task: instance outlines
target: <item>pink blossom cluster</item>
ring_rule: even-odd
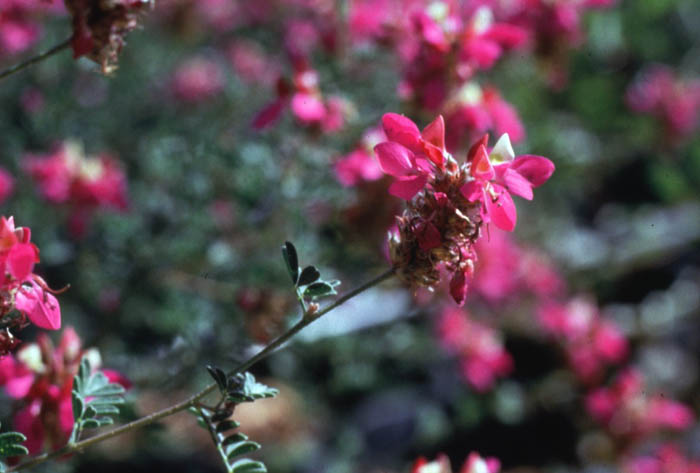
[[[608,387],[601,387],[594,390],[587,395],[585,402],[587,410],[593,418],[605,426],[608,431],[616,437],[636,440],[644,438],[661,430],[683,431],[694,422],[694,415],[692,409],[682,403],[669,399],[662,393],[651,393],[648,389],[642,374],[633,368],[629,368],[619,374],[614,382]]]
[[[73,328],[67,327],[63,332],[58,346],[54,348],[53,344],[47,335],[41,334],[35,343],[27,344],[14,355],[10,355],[0,358],[0,385],[4,386],[7,395],[21,404],[14,417],[14,428],[28,437],[24,444],[31,454],[39,453],[46,443],[54,449],[65,445],[73,426],[74,421],[71,398],[73,379],[78,370],[82,357],[87,356],[93,368],[98,369],[101,363],[99,352],[95,349],[83,350],[80,339]],[[129,383],[119,373],[109,370],[102,370],[110,381],[119,383],[128,387]]]
[[[653,116],[662,123],[668,143],[673,143],[689,137],[697,127],[700,116],[700,78],[685,80],[678,77],[675,71],[665,66],[656,65],[644,70],[635,82],[631,84],[626,93],[626,102],[631,109],[636,112]]]
[[[628,342],[625,336],[615,323],[602,317],[596,305],[583,297],[576,297],[564,303],[550,301],[542,304],[537,311],[538,321],[545,332],[551,335],[564,346],[571,368],[582,381],[588,384],[598,383],[602,380],[607,367],[617,365],[624,361],[628,354],[629,350]]]
[[[499,473],[500,469],[500,461],[493,457],[482,458],[477,452],[471,452],[467,458],[458,473]],[[448,457],[443,454],[439,454],[436,460],[430,462],[425,458],[421,457],[414,462],[411,473],[452,473],[452,468]]]
[[[513,370],[513,360],[505,348],[499,332],[485,324],[478,321],[465,311],[453,307],[444,309],[439,318],[437,325],[438,338],[444,347],[458,358],[462,375],[475,390],[481,392],[491,389],[497,378],[508,375]]]
[[[85,155],[81,145],[68,141],[63,143],[52,152],[45,155],[27,155],[24,159],[24,167],[37,184],[41,195],[49,202],[68,206],[70,213],[70,228],[75,236],[81,236],[85,233],[90,217],[96,209],[109,208],[124,211],[127,207],[126,177],[116,159],[106,154],[94,157]]]
[[[514,241],[511,234],[495,228],[490,228],[488,238],[482,238],[477,241],[475,246],[478,257],[471,288],[484,299],[492,303],[498,303],[507,301],[529,292],[539,299],[547,299],[563,292],[566,286],[565,281],[548,257],[536,249],[523,247]]]
[[[261,130],[272,126],[281,118],[284,111],[289,109],[298,124],[326,133],[330,133],[338,131],[344,127],[347,115],[351,113],[351,105],[344,98],[337,96],[324,96],[319,86],[318,73],[303,59],[297,59],[294,64],[294,72],[291,82],[281,76],[276,83],[277,98],[257,113],[252,124],[255,129]]]
[[[0,10],[0,58],[21,53],[35,45],[40,38],[42,29],[41,22],[49,10],[58,11],[60,10],[44,0],[3,0]]]
[[[476,259],[474,244],[482,235],[481,226],[490,223],[506,231],[512,231],[516,225],[517,214],[511,193],[529,200],[533,199],[533,188],[545,183],[554,171],[553,162],[541,156],[525,155],[516,157],[507,134],[502,136],[492,149],[488,149],[488,135],[471,146],[464,163],[459,164],[446,149],[444,120],[440,115],[421,132],[412,121],[401,115],[391,113],[383,115],[382,122],[388,141],[378,144],[375,149],[382,170],[395,179],[388,190],[391,194],[407,201],[407,208],[397,220],[398,230],[390,236],[391,259],[400,278],[415,287],[435,287],[441,278],[441,270],[451,274],[450,293],[458,304],[463,304]]]
[[[377,144],[387,140],[386,136],[381,128],[370,128],[365,132],[353,151],[339,158],[336,162],[334,167],[335,175],[339,182],[344,186],[348,187],[355,186],[363,182],[374,181],[380,179],[384,174],[379,164],[375,155],[374,148]]]
[[[627,460],[623,462],[622,473],[700,473],[700,461],[693,461],[687,458],[677,446],[668,442],[658,447],[649,454],[639,455]]]
[[[216,61],[202,57],[195,57],[187,60],[178,66],[174,72],[171,84],[171,88],[175,97],[179,100],[186,103],[197,103],[205,101],[214,97],[221,93],[223,89],[225,80],[223,69]]]
[[[31,241],[31,232],[29,228],[15,226],[13,217],[5,218],[3,215],[0,219],[0,266],[2,270],[2,280],[0,284],[0,319],[3,330],[0,334],[0,354],[5,354],[19,343],[10,331],[11,328],[22,328],[27,325],[27,319],[39,327],[51,330],[60,329],[61,321],[60,306],[52,291],[41,277],[34,273],[34,266],[39,260],[39,250]]]

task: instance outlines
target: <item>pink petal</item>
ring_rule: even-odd
[[[497,42],[506,48],[512,48],[521,45],[528,40],[528,33],[526,29],[507,23],[496,23],[491,26],[488,31],[484,33],[483,37]]]
[[[506,231],[513,231],[517,221],[517,212],[511,196],[506,190],[497,184],[492,185],[499,195],[495,203],[488,195],[485,201],[487,213],[494,225]]]
[[[490,162],[486,148],[483,145],[478,147],[471,163],[471,175],[478,179],[489,180],[493,179],[495,175],[494,169]]]
[[[468,286],[467,278],[465,272],[457,270],[454,274],[450,282],[450,294],[458,305],[461,307],[464,303],[466,298]]]
[[[498,166],[500,168],[505,168],[503,174],[502,179],[499,179],[499,182],[504,185],[511,194],[517,195],[528,200],[532,200],[533,196],[532,185],[526,178],[510,167],[510,163]]]
[[[523,155],[516,158],[511,164],[510,168],[516,171],[531,183],[533,188],[541,185],[549,179],[553,173],[555,169],[553,162],[546,158],[532,155]]]
[[[473,39],[466,44],[465,44],[462,53],[462,58],[466,60],[474,60],[480,68],[485,69],[491,68],[496,61],[502,54],[502,49],[499,44],[493,41],[482,39]]]
[[[22,444],[29,450],[30,456],[38,453],[42,450],[45,435],[43,425],[39,416],[41,409],[41,400],[35,400],[29,405],[17,412],[13,420],[13,428],[25,435],[28,439]]]
[[[16,373],[14,377],[7,382],[5,388],[7,395],[15,399],[22,399],[28,394],[34,382],[34,377],[33,373],[27,371],[21,375]]]
[[[418,192],[424,188],[427,182],[427,176],[423,175],[416,175],[414,176],[410,176],[399,178],[390,185],[389,190],[390,194],[405,200],[411,200]]]
[[[374,149],[379,161],[381,167],[384,172],[395,177],[399,177],[404,176],[412,170],[413,166],[413,153],[403,146],[395,142],[390,141],[376,145]]]
[[[51,294],[45,291],[34,282],[31,287],[23,287],[17,291],[15,301],[15,307],[29,318],[31,322],[41,328],[52,330],[56,330],[60,328],[61,324],[61,318],[60,307],[55,297]]]
[[[435,120],[425,127],[422,133],[423,139],[428,142],[442,150],[445,149],[445,124],[443,116],[439,115]]]
[[[29,243],[20,243],[13,245],[8,254],[7,259],[8,270],[14,279],[21,281],[26,280],[32,272],[34,263],[37,261],[38,257],[37,251],[35,246]]]
[[[252,122],[252,127],[257,130],[262,130],[275,124],[279,119],[288,101],[284,99],[278,99],[265,107],[259,112],[256,115]]]
[[[483,182],[479,181],[470,181],[463,185],[460,189],[460,191],[465,198],[470,202],[475,202],[484,198],[483,186]]]
[[[307,124],[315,122],[319,122],[326,116],[326,110],[322,101],[314,95],[305,93],[295,93],[291,102],[291,108],[295,117],[304,123]]]
[[[405,116],[393,113],[388,113],[382,116],[382,125],[388,140],[396,142],[406,147],[415,152],[419,150],[421,137],[420,132],[416,124]]]
[[[71,397],[69,393],[61,399],[59,403],[58,409],[59,425],[66,438],[69,436],[72,430],[74,422],[74,417],[72,407]]]

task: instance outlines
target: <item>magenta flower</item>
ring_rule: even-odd
[[[401,115],[390,113],[383,115],[382,122],[384,130],[389,141],[381,143],[374,148],[382,170],[395,178],[389,189],[390,194],[406,200],[412,199],[419,191],[425,187],[429,179],[433,174],[431,163],[439,169],[444,168],[447,153],[445,147],[444,139],[445,127],[443,117],[439,116],[421,132],[411,120]]]
[[[0,281],[0,318],[4,318],[16,310],[20,313],[22,317],[7,320],[8,326],[21,328],[27,324],[26,319],[42,328],[53,330],[60,328],[61,320],[60,307],[50,288],[42,278],[33,273],[35,263],[39,262],[39,249],[30,241],[31,233],[28,228],[15,227],[13,218],[1,217],[0,222],[0,269],[4,275]],[[1,340],[0,353],[5,353],[14,347],[17,343],[8,331]]]
[[[187,103],[196,103],[205,101],[211,99],[220,94],[224,86],[224,76],[221,66],[216,62],[209,59],[196,57],[188,60],[177,67],[171,85],[172,90],[176,98]]]
[[[482,458],[477,452],[471,452],[459,472],[460,473],[499,473],[500,469],[500,461],[493,457]],[[439,454],[436,460],[429,462],[423,457],[418,458],[414,463],[412,467],[411,473],[452,473],[452,468],[448,457],[443,454]]]
[[[605,425],[612,434],[619,437],[642,439],[661,430],[683,430],[692,424],[694,420],[693,410],[685,405],[667,398],[662,394],[653,394],[648,391],[641,373],[633,369],[629,369],[620,374],[612,386],[597,389],[588,394],[586,398],[586,407],[589,413],[599,422]]]
[[[532,155],[524,155],[516,158],[508,134],[503,134],[489,154],[486,149],[487,135],[470,150],[468,159],[471,164],[471,175],[475,180],[465,183],[461,190],[462,194],[471,202],[481,201],[482,205],[482,217],[485,222],[491,221],[498,227],[507,231],[512,231],[516,225],[517,217],[516,209],[510,194],[514,194],[529,200],[533,199],[533,193],[532,189],[546,182],[554,171],[554,164],[546,158]]]
[[[479,392],[483,392],[492,388],[498,378],[505,376],[513,370],[513,361],[510,355],[505,349],[497,331],[475,320],[463,311],[453,308],[443,310],[438,323],[438,336],[443,346],[458,357],[463,376],[472,387]]]
[[[64,445],[72,430],[74,419],[72,410],[71,395],[74,376],[84,355],[89,357],[94,368],[100,368],[100,354],[94,349],[85,350],[81,346],[81,341],[73,328],[67,327],[63,333],[57,348],[45,334],[40,335],[36,343],[27,344],[14,356],[10,355],[0,359],[0,385],[3,385],[8,396],[18,401],[19,407],[14,416],[14,428],[28,437],[25,445],[31,454],[39,453],[47,442],[54,449]],[[109,380],[118,382],[127,388],[131,385],[123,376],[116,372],[104,370]]]
[[[649,454],[636,456],[628,459],[623,462],[622,473],[700,473],[700,462],[688,459],[682,452],[678,446],[669,443],[662,445]]]

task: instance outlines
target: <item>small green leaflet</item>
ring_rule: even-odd
[[[340,284],[340,280],[332,280],[328,281],[321,279],[320,271],[314,266],[310,265],[300,269],[298,255],[296,248],[291,242],[287,241],[282,247],[282,253],[289,273],[293,283],[299,300],[303,302],[304,299],[316,300],[325,297],[337,295],[335,288]],[[306,310],[305,304],[303,309]]]
[[[72,443],[77,441],[82,430],[88,428],[95,428],[114,423],[113,415],[118,415],[120,411],[117,406],[124,403],[123,396],[125,389],[117,383],[111,383],[105,374],[100,371],[92,372],[87,356],[82,358],[78,372],[74,378],[72,397],[72,405],[75,422],[71,438]]]
[[[26,441],[26,437],[21,433],[12,431],[0,434],[0,458],[6,458],[16,456],[27,455],[29,450],[21,444]]]

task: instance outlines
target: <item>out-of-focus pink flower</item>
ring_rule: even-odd
[[[686,457],[676,445],[668,443],[659,447],[653,452],[649,454],[636,456],[623,461],[622,468],[622,473],[700,473],[700,462],[691,460]]]
[[[193,103],[202,102],[212,98],[217,95],[222,91],[224,83],[224,75],[221,66],[216,62],[207,58],[197,57],[187,60],[176,68],[171,86],[175,97],[184,102]]]
[[[492,457],[484,458],[475,452],[471,452],[459,472],[460,473],[499,473],[500,469],[500,461]],[[429,462],[423,457],[416,460],[412,467],[411,473],[452,473],[451,465],[448,457],[443,454],[439,454],[436,460]]]
[[[625,97],[629,107],[636,112],[654,116],[663,123],[669,143],[673,143],[688,137],[697,128],[700,117],[700,79],[684,80],[677,77],[675,72],[668,67],[656,65],[644,70],[640,76],[628,89]]]
[[[276,79],[279,75],[279,71],[277,65],[271,58],[267,57],[263,49],[256,43],[252,41],[236,40],[229,45],[228,50],[228,57],[236,74],[247,84],[261,84],[269,86],[273,85]]]
[[[611,386],[597,389],[588,394],[586,398],[586,407],[589,413],[599,422],[605,425],[612,434],[619,437],[639,439],[644,438],[661,430],[683,430],[692,424],[694,420],[694,415],[691,409],[685,405],[667,398],[662,394],[653,394],[648,391],[641,373],[631,368],[620,374],[616,380]]]
[[[14,180],[12,176],[9,172],[2,168],[0,168],[0,205],[4,203],[10,196],[14,190]]]
[[[100,364],[99,353],[94,349],[85,350],[81,348],[81,342],[77,334],[71,327],[67,327],[63,332],[59,345],[55,348],[48,336],[41,334],[36,343],[26,344],[15,356],[11,355],[0,359],[0,385],[4,385],[7,395],[18,401],[19,407],[14,416],[14,428],[26,436],[27,440],[24,444],[32,455],[39,453],[47,442],[54,449],[63,446],[71,433],[74,421],[72,409],[71,396],[73,380],[83,356],[88,356],[94,369],[98,369]],[[111,382],[118,382],[128,388],[131,384],[117,372],[104,370]]]
[[[579,297],[571,300],[565,304],[550,302],[543,304],[538,310],[538,320],[545,331],[560,341],[567,353],[570,365],[581,380],[589,384],[600,382],[607,366],[618,364],[626,358],[629,351],[628,341],[617,325],[610,321],[602,318],[597,307],[586,299]]]
[[[72,228],[84,228],[95,210],[102,208],[110,208],[123,211],[128,207],[126,191],[126,178],[117,161],[106,153],[93,158],[85,155],[81,146],[73,142],[63,142],[53,153],[45,155],[26,155],[24,165],[25,169],[36,182],[43,197],[51,203],[67,205],[71,211]]]
[[[452,124],[447,135],[447,142],[449,147],[457,147],[465,141],[471,142],[491,129],[498,136],[508,134],[513,143],[517,143],[525,139],[525,129],[514,107],[504,100],[494,87],[480,87],[476,82],[465,82],[446,103],[446,114],[448,122]]]
[[[505,349],[502,341],[495,330],[483,324],[472,319],[465,311],[454,308],[446,308],[442,313],[438,322],[438,336],[444,347],[459,358],[462,374],[472,387],[481,393],[492,388],[497,378],[502,377],[510,373],[513,367],[513,360]]]
[[[260,130],[267,128],[275,124],[281,117],[283,112],[289,107],[294,117],[301,126],[310,127],[326,133],[332,133],[341,130],[345,123],[345,117],[352,108],[348,101],[339,97],[324,98],[318,84],[318,75],[316,71],[310,68],[305,60],[301,59],[295,61],[295,71],[291,85],[283,78],[279,78],[277,82],[277,98],[261,110],[254,118],[252,124],[253,128]]]
[[[0,12],[0,57],[18,54],[32,47],[39,39],[41,35],[41,23],[46,14],[58,10],[49,3],[41,0],[4,0]]]

